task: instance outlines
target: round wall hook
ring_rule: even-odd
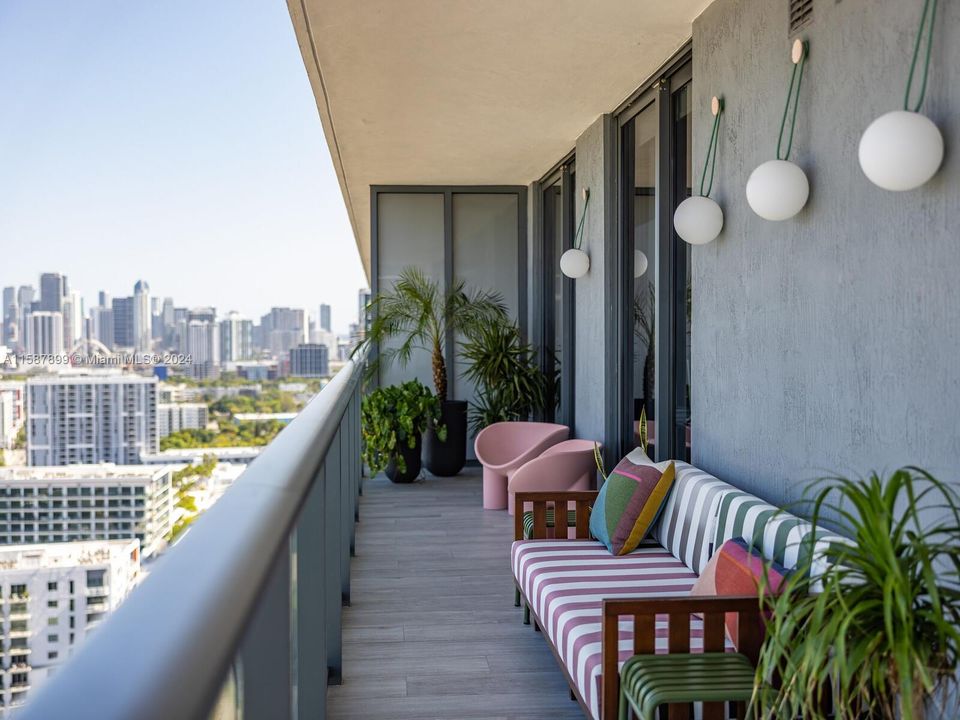
[[[791,59],[794,64],[799,64],[804,57],[807,49],[806,42],[798,38],[793,42],[791,53]]]

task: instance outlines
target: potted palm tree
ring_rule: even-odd
[[[405,367],[415,351],[427,351],[431,356],[434,390],[440,404],[440,422],[446,429],[445,439],[431,423],[424,435],[424,460],[428,470],[437,476],[452,476],[460,472],[466,462],[467,402],[448,398],[448,374],[445,357],[448,338],[506,317],[506,307],[499,293],[484,291],[467,291],[462,281],[455,282],[445,291],[418,268],[408,267],[401,272],[397,281],[389,290],[378,293],[370,303],[371,323],[365,339],[354,352],[372,344],[379,348],[370,365],[370,373],[395,362]]]
[[[884,478],[875,474],[861,481],[831,477],[815,485],[812,521],[816,526],[822,514],[838,519],[842,533],[851,541],[831,543],[825,558],[817,559],[812,548],[800,548],[801,556],[808,558],[786,582],[779,596],[763,595],[768,610],[767,633],[759,661],[755,697],[756,717],[822,718],[828,715],[841,720],[921,720],[926,717],[956,717],[956,688],[960,639],[960,512],[956,491],[919,468],[905,467]],[[827,561],[823,572],[812,572],[823,560]]]

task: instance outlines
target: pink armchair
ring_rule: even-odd
[[[500,422],[486,427],[477,436],[475,442],[475,453],[483,468],[483,509],[506,509],[508,502],[507,485],[512,474],[528,461],[541,455],[546,449],[567,438],[570,431],[566,425],[532,422]]]
[[[543,492],[593,490],[595,486],[597,469],[594,452],[594,441],[573,439],[560,442],[548,448],[540,456],[529,461],[515,471],[508,482],[508,508],[510,515],[514,514],[515,492]]]

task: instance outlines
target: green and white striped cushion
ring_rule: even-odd
[[[534,515],[532,511],[525,511],[523,518],[523,535],[524,539],[531,539],[533,536],[534,520]],[[546,524],[548,528],[554,527],[554,510],[551,506],[546,509]],[[576,510],[568,510],[568,527],[576,527]]]
[[[655,539],[674,556],[699,575],[713,554],[717,515],[721,499],[729,494],[741,492],[737,488],[685,462],[675,461],[676,479],[652,534]]]
[[[816,539],[813,549],[815,557],[811,571],[814,576],[822,572],[825,554],[830,542],[843,542],[842,538],[819,527],[815,529],[810,523],[775,507],[746,492],[739,491],[724,495],[719,506],[716,528],[715,547],[719,547],[729,539],[742,538],[760,551],[766,558],[774,560],[787,569],[793,569],[806,562],[812,534]]]

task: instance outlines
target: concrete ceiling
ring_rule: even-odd
[[[288,0],[288,5],[365,268],[370,269],[370,186],[380,184],[529,184],[573,148],[576,138],[600,115],[613,109],[690,38],[692,20],[713,0],[348,0]]]

